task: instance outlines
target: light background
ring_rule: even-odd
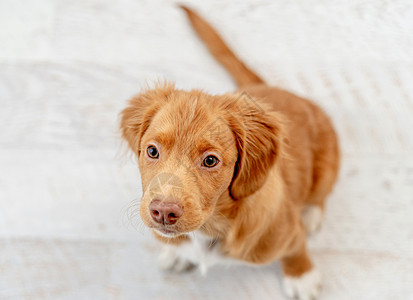
[[[171,1],[53,0],[0,0],[0,299],[283,299],[277,264],[262,268],[213,268],[206,278],[194,273],[175,275],[162,273],[156,266],[159,246],[133,216],[131,222],[127,219],[128,207],[139,198],[141,190],[136,162],[122,151],[117,125],[119,112],[131,96],[139,92],[145,83],[161,78],[175,81],[182,88],[201,88],[214,94],[234,90],[235,86],[228,74],[214,61],[192,31],[183,13]],[[339,182],[330,198],[324,228],[309,241],[312,254],[324,277],[324,288],[321,299],[413,299],[413,5],[411,1],[281,1],[263,0],[247,1],[186,1],[216,27],[234,51],[269,83],[312,99],[329,113],[339,133],[343,157]]]

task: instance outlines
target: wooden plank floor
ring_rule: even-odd
[[[156,266],[159,245],[142,225],[135,213],[141,191],[136,162],[123,150],[117,129],[118,115],[128,99],[146,84],[160,78],[175,81],[180,88],[201,88],[212,93],[231,91],[236,87],[223,69],[212,59],[191,30],[183,14],[171,1],[161,0],[84,1],[22,0],[1,0],[0,8],[0,299],[283,299],[278,264],[260,268],[234,267],[214,267],[205,278],[195,272],[179,275],[162,273]],[[270,83],[313,99],[330,114],[339,133],[343,156],[339,181],[329,201],[325,223],[321,231],[309,240],[311,252],[324,277],[324,288],[321,299],[413,299],[413,4],[409,1],[280,1],[262,0],[246,3],[214,1],[187,1],[214,24],[237,53]]]

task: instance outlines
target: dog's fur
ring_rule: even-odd
[[[177,89],[171,84],[164,84],[148,90],[132,99],[122,113],[121,128],[123,137],[138,158],[144,192],[141,200],[140,211],[143,222],[154,231],[156,237],[168,245],[163,256],[163,265],[168,268],[183,269],[187,261],[208,265],[223,260],[243,261],[255,264],[268,264],[280,258],[285,276],[286,291],[290,295],[304,300],[317,294],[320,283],[306,250],[306,231],[314,230],[319,226],[326,198],[336,180],[339,164],[339,152],[336,134],[328,117],[319,107],[309,101],[282,90],[268,86],[238,59],[209,25],[191,10],[183,7],[196,31],[212,53],[230,72],[240,87],[239,92],[213,96],[198,90],[186,91]],[[155,198],[162,201],[172,201],[183,206],[183,214],[175,225],[159,225],[151,219],[148,206]],[[214,155],[221,161],[215,168],[202,167],[202,161],[209,153]],[[148,145],[155,145],[159,151],[159,159],[149,158],[146,152]],[[199,252],[192,255],[182,253],[187,247]]]

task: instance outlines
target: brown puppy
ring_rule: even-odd
[[[191,10],[184,8],[195,30],[213,54],[231,73],[240,87],[240,91],[217,96],[213,96],[197,90],[185,91],[176,89],[170,84],[160,85],[144,92],[132,99],[122,113],[121,128],[123,137],[138,157],[143,189],[140,211],[143,221],[166,246],[161,256],[162,267],[179,271],[184,269],[191,263],[195,263],[204,271],[213,264],[227,261],[266,264],[280,258],[285,276],[284,282],[287,295],[301,299],[315,298],[320,290],[321,280],[306,251],[306,233],[314,230],[320,225],[325,201],[336,179],[339,165],[339,152],[336,135],[329,119],[319,107],[309,101],[267,85],[238,59],[209,25]]]

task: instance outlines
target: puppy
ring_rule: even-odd
[[[180,271],[196,264],[202,272],[216,263],[246,262],[252,264],[267,264],[280,259],[284,276],[284,283],[286,295],[300,299],[315,299],[320,291],[321,279],[306,251],[306,235],[320,226],[326,198],[336,180],[339,164],[339,151],[336,134],[329,119],[323,111],[313,103],[288,92],[266,85],[262,79],[246,67],[224,43],[218,34],[202,19],[190,9],[183,7],[194,29],[218,61],[232,74],[240,89],[236,92],[220,95],[210,95],[199,90],[186,91],[177,89],[171,84],[162,84],[147,90],[130,100],[129,104],[121,113],[121,131],[130,148],[137,156],[142,179],[143,193],[140,205],[140,215],[145,225],[152,229],[155,236],[166,244],[160,259],[161,266],[166,269]]]

